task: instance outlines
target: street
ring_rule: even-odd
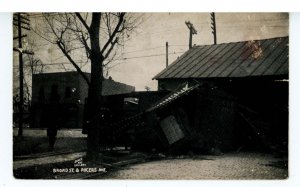
[[[70,137],[74,138],[87,137],[87,135],[81,133],[82,129],[59,129],[57,135],[58,138],[63,137]],[[23,135],[29,137],[47,137],[47,135],[46,128],[24,128],[23,131]],[[14,128],[13,131],[13,135],[16,136],[18,135],[18,128]]]
[[[287,168],[278,168],[282,160],[278,158],[274,158],[273,155],[257,153],[231,153],[229,154],[225,154],[221,156],[204,155],[194,156],[194,158],[188,157],[181,157],[173,159],[160,160],[133,165],[122,169],[105,176],[105,179],[178,179],[195,180],[200,179],[221,179],[226,180],[231,179],[286,179],[288,175],[288,171]]]
[[[130,164],[126,166],[119,167],[110,171],[104,175],[95,176],[95,178],[102,179],[285,179],[288,177],[287,158],[280,157],[270,154],[250,152],[231,152],[220,156],[208,155],[191,155],[171,156],[161,157],[155,160],[151,159],[147,159],[143,162],[139,162],[135,164]],[[86,147],[85,139],[80,130],[76,129],[64,129],[59,131],[55,151],[62,152],[67,152],[60,155],[33,158],[29,159],[21,155],[36,153],[47,153],[47,141],[45,129],[24,129],[24,134],[27,144],[15,142],[15,156],[20,155],[18,159],[14,161],[14,169],[29,167],[40,165],[45,165],[72,161],[83,156],[83,151]],[[26,153],[27,147],[36,142],[40,143],[30,152]],[[14,129],[14,134],[17,134],[17,129]],[[151,158],[146,153],[145,156]]]

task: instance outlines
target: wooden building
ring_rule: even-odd
[[[152,79],[158,80],[158,90],[168,90],[175,94],[186,86],[191,91],[173,100],[167,97],[160,101],[160,103],[167,101],[165,106],[159,103],[155,105],[157,115],[162,117],[159,120],[160,125],[169,143],[174,144],[175,139],[179,142],[185,140],[193,139],[192,144],[199,148],[209,149],[216,151],[242,147],[256,147],[260,146],[269,149],[276,149],[287,150],[288,122],[288,54],[289,50],[288,43],[289,37],[281,37],[268,39],[200,46],[195,46],[185,53],[169,66],[163,70]],[[197,84],[196,88],[192,87]]]

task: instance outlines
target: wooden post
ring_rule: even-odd
[[[214,37],[214,45],[218,44],[217,43],[216,29],[215,14],[213,11],[211,14],[211,20],[212,22],[211,23],[212,27],[211,25],[213,35]]]
[[[193,34],[197,34],[197,32],[192,23],[189,22],[191,21],[188,21],[184,23],[187,25],[187,26],[190,32],[189,33],[189,49],[193,48],[192,47],[192,36]]]
[[[19,54],[19,97],[20,97],[18,105],[19,109],[19,121],[18,128],[19,126],[18,132],[18,136],[22,136],[23,134],[23,123],[24,103],[24,83],[23,60],[23,53],[32,55],[34,54],[33,52],[29,50],[23,49],[22,41],[22,37],[23,38],[28,36],[25,34],[22,35],[22,29],[29,30],[30,30],[30,27],[29,18],[24,17],[21,13],[16,13],[13,19],[13,25],[17,26],[18,30],[18,36],[13,38],[13,40],[18,40],[18,48],[15,48],[14,46],[13,50],[18,52]]]
[[[193,48],[192,47],[192,30],[190,28],[189,41],[189,49]]]
[[[168,67],[168,42],[166,42],[166,67]]]
[[[19,105],[19,123],[18,136],[22,136],[23,134],[23,119],[24,99],[23,82],[24,77],[23,72],[23,58],[21,50],[19,53],[19,80],[20,90],[19,96],[20,94]],[[22,49],[22,34],[21,15],[22,14],[18,13],[18,45],[19,49]]]

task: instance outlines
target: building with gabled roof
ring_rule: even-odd
[[[154,77],[158,82],[158,90],[169,90],[173,92],[164,98],[153,106],[157,114],[162,115],[161,119],[165,119],[166,116],[175,116],[179,125],[182,130],[191,128],[190,132],[196,132],[198,133],[190,144],[202,149],[205,147],[225,149],[231,147],[262,147],[268,150],[287,151],[288,123],[288,88],[289,66],[289,37],[278,37],[269,39],[245,41],[212,45],[195,46],[190,49]],[[165,135],[183,139],[179,134],[173,133],[169,133],[170,130]],[[183,133],[189,137],[188,133]],[[171,124],[170,129],[174,128]]]

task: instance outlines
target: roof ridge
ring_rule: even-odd
[[[278,55],[273,51],[278,48],[283,49],[288,48],[289,36],[280,36],[266,39],[262,39],[242,41],[218,44],[214,45],[209,45],[195,46],[187,51],[177,59],[169,66],[165,68],[155,76],[152,79],[182,78],[209,78],[206,76],[200,76],[203,75],[195,72],[200,70],[202,66],[207,66],[205,71],[212,72],[216,70],[213,68],[218,68],[219,66],[212,65],[212,63],[216,63],[223,64],[224,67],[227,67],[225,71],[227,71],[221,75],[223,76],[218,75],[210,76],[210,78],[217,77],[229,77],[232,75],[228,74],[232,69],[230,62],[234,61],[234,67],[240,67],[240,63],[246,61],[256,62],[260,59],[255,56],[264,53],[259,57],[269,59],[269,61],[274,59]],[[224,57],[220,56],[220,51],[226,47],[231,53],[235,53],[237,55],[227,57],[223,56]],[[274,41],[276,43],[275,48],[269,50],[269,46],[265,51],[262,45],[266,42],[273,45]],[[251,72],[244,71],[234,76],[240,77],[251,76]],[[288,63],[288,56],[282,58],[279,63],[284,64]],[[190,57],[196,56],[194,54],[202,54],[199,56],[205,57],[204,61],[197,55],[195,59]],[[212,47],[217,51],[211,54],[208,49]],[[278,75],[274,70],[270,70],[272,75]],[[215,56],[218,56],[218,62],[213,62]],[[283,69],[284,73],[288,73],[288,69]],[[253,66],[251,69],[249,65],[248,70],[252,72]],[[237,46],[240,45],[241,47],[237,48],[233,46]],[[251,54],[247,55],[247,52],[251,52]],[[191,75],[196,75],[196,77],[191,77]],[[252,63],[250,64],[257,65],[256,63]],[[279,45],[277,44],[282,43]]]
[[[211,44],[199,45],[193,46],[193,48],[196,47],[204,47],[214,45],[220,45],[229,44],[242,43],[252,41],[259,41],[268,40],[282,38],[289,38],[289,36],[279,36],[281,37],[276,37],[261,39],[245,40],[233,42],[227,42],[215,44]]]

